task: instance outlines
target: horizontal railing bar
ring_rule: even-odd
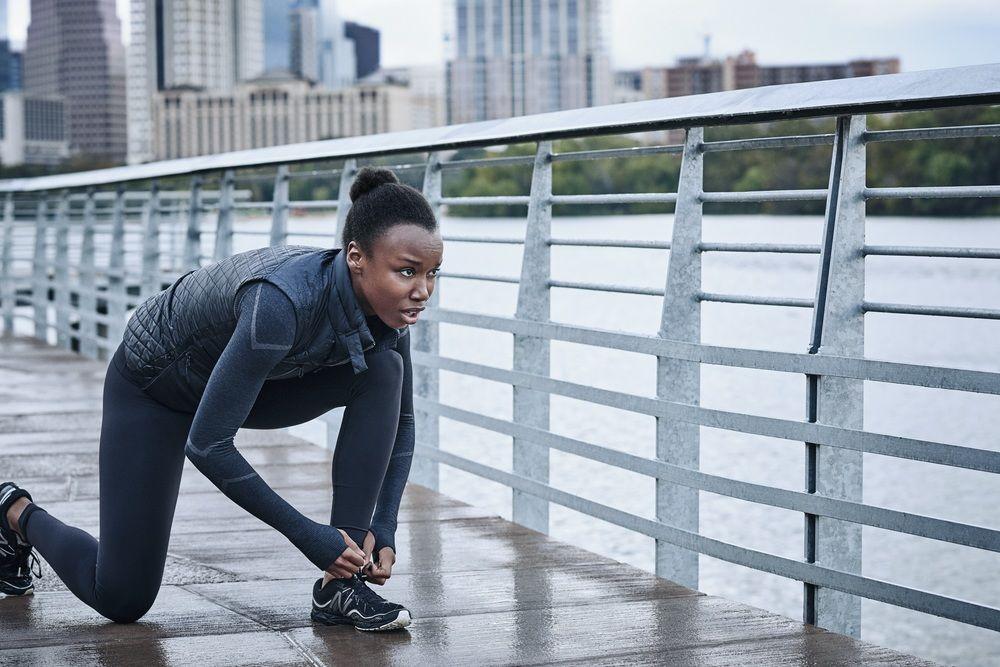
[[[578,289],[596,291],[622,293],[649,296],[663,296],[665,291],[661,288],[648,288],[620,285],[564,281],[558,280],[547,280],[548,287]]]
[[[824,189],[803,189],[799,190],[754,191],[732,192],[703,192],[700,196],[700,200],[704,203],[742,203],[784,201],[802,201],[825,200],[828,192]]]
[[[866,312],[875,312],[899,314],[924,315],[996,320],[1000,318],[1000,310],[992,309],[932,306],[862,301],[862,309]]]
[[[627,148],[588,150],[559,153],[552,154],[550,158],[552,162],[589,160],[596,159],[611,159],[624,158],[647,155],[668,154],[680,154],[684,151],[681,143],[676,145],[642,146]]]
[[[434,199],[432,203],[447,205],[529,205],[530,197],[526,195],[513,195],[511,196],[476,196],[454,197],[442,197]]]
[[[336,238],[337,234],[334,232],[297,232],[289,231],[287,234],[288,237],[295,236],[305,236],[323,238]]]
[[[441,272],[437,275],[444,277],[472,280],[488,281],[508,283],[519,283],[519,278],[515,277],[501,276],[495,276],[482,274],[447,272]]]
[[[288,173],[288,178],[311,178],[318,177],[339,176],[343,170],[342,168],[333,168],[329,169],[322,169],[312,170],[294,171],[290,170]]]
[[[359,163],[358,167],[360,168],[364,166],[381,167],[387,168],[394,171],[421,170],[426,169],[427,163],[425,162],[418,162],[414,163],[386,164],[363,163]]]
[[[443,241],[457,242],[482,243],[513,244],[523,244],[524,240],[520,238],[507,238],[479,236],[458,236],[444,235],[442,238]]]
[[[989,248],[934,247],[901,246],[881,245],[864,245],[863,254],[867,256],[905,256],[928,257],[961,258],[996,259],[1000,259],[1000,248],[995,249]]]
[[[814,307],[814,299],[787,297],[778,297],[724,294],[720,293],[698,292],[698,297],[701,301],[733,303],[753,305],[764,305],[794,307],[810,308]]]
[[[94,321],[103,324],[109,324],[113,318],[108,315],[103,315],[95,312],[95,313],[88,314],[72,308],[72,312],[79,320],[88,321]],[[90,336],[86,336],[84,337],[91,338]]]
[[[670,249],[671,242],[665,241],[629,240],[607,239],[574,239],[562,238],[548,240],[548,244],[552,246],[575,246],[598,247],[637,248],[644,249]]]
[[[832,145],[834,140],[834,134],[826,134],[806,135],[744,139],[704,142],[701,146],[702,152],[718,152],[752,150],[810,146],[827,145]]]
[[[713,428],[777,438],[798,443],[807,442],[955,467],[961,467],[1000,474],[1000,452],[972,448],[821,424],[724,411],[583,385],[567,381],[414,351],[412,360],[417,364],[585,401],[640,414],[658,416]]]
[[[235,202],[231,204],[231,208],[239,210],[246,209],[268,209],[273,208],[273,201],[261,201],[259,202]]]
[[[759,243],[713,242],[700,242],[697,246],[699,250],[706,252],[710,251],[729,252],[757,252],[780,253],[819,254],[821,246],[812,244],[793,244]]]
[[[610,193],[608,194],[578,195],[553,195],[547,199],[549,204],[556,205],[567,204],[578,205],[585,204],[589,205],[625,203],[676,203],[677,193]]]
[[[863,141],[868,142],[907,140],[960,138],[987,137],[1000,136],[1000,124],[987,124],[985,125],[924,128],[901,129],[874,131],[866,131],[863,135]]]
[[[983,185],[981,186],[944,186],[922,187],[875,188],[865,187],[862,195],[867,199],[920,198],[956,198],[979,197],[1000,197],[1000,185]]]
[[[275,174],[240,174],[236,173],[233,180],[237,183],[254,183],[273,182],[275,178]]]
[[[489,167],[510,166],[531,165],[534,161],[534,155],[526,155],[524,156],[512,156],[485,158],[475,158],[447,161],[438,163],[438,168],[442,170],[449,169],[480,167]]]
[[[632,472],[720,495],[780,508],[825,516],[879,528],[991,551],[1000,551],[1000,531],[988,528],[898,511],[810,493],[782,489],[728,478],[600,446],[526,425],[491,417],[417,396],[414,403],[415,408],[429,414],[443,417],[513,437],[518,437],[536,446],[549,447]]]
[[[414,453],[496,482],[602,520],[701,554],[754,569],[879,601],[928,613],[989,629],[1000,630],[1000,609],[995,608],[862,576],[734,545],[639,516],[559,490],[547,484],[495,468],[417,441]]]
[[[339,208],[339,200],[300,200],[298,201],[289,201],[287,205],[288,208],[302,208],[307,209],[330,208]]]

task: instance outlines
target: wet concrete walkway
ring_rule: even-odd
[[[187,462],[181,488],[162,589],[151,611],[137,624],[119,625],[109,622],[74,597],[47,566],[33,597],[0,599],[0,665],[130,665],[529,664],[559,662],[597,664],[929,664],[915,658],[829,632],[749,606],[690,590],[638,569],[552,539],[412,483],[403,497],[396,540],[400,555],[391,580],[377,592],[412,609],[414,620],[405,630],[378,634],[312,624],[309,618],[311,586],[319,573],[285,538],[231,502]],[[98,446],[105,365],[28,339],[0,339],[0,481],[10,478],[28,489],[51,514],[98,536]],[[282,432],[243,430],[236,439],[241,452],[283,497],[315,520],[329,520],[330,452]]]

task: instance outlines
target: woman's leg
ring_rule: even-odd
[[[172,410],[157,402],[123,377],[110,363],[105,379],[99,462],[100,542],[85,531],[65,524],[36,505],[29,506],[20,520],[20,529],[72,592],[85,603],[112,621],[127,623],[141,618],[152,605],[159,591],[184,461],[184,446],[193,415]]]
[[[355,375],[349,364],[324,369],[293,380],[266,382],[243,427],[262,429],[281,428],[309,421],[338,406],[346,406],[332,462],[332,482],[331,525],[344,530],[361,546],[370,524],[394,443],[399,417],[403,367],[401,356],[394,349],[365,355],[368,371]]]

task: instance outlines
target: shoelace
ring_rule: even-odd
[[[30,550],[28,554],[28,566],[29,572],[39,579],[42,578],[42,568],[41,563],[33,547],[29,547]],[[37,565],[37,572],[32,568],[32,564]]]
[[[360,576],[355,576],[354,587],[356,592],[356,596],[360,597],[366,601],[369,605],[378,605],[385,604],[387,601],[367,586]]]
[[[18,564],[18,576],[22,576],[26,567],[29,573],[40,579],[43,576],[41,563],[37,554],[31,545],[19,545],[15,548],[19,557]]]

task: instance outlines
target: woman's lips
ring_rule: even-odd
[[[409,324],[415,323],[418,319],[419,314],[424,308],[414,308],[400,311],[403,315],[405,321]]]

